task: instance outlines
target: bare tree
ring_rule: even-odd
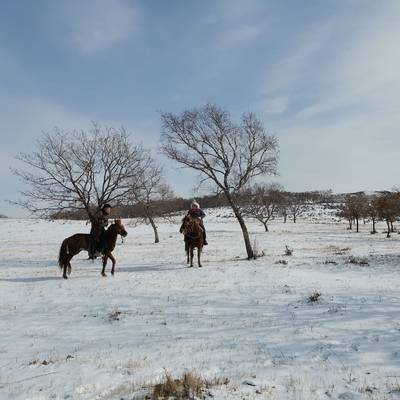
[[[309,198],[307,193],[299,192],[284,192],[285,200],[285,204],[287,212],[292,217],[293,223],[296,223],[298,218],[302,215],[308,210],[309,206],[308,201],[309,203]]]
[[[283,195],[281,186],[276,184],[256,184],[247,195],[243,208],[243,215],[254,218],[263,224],[266,232],[268,232],[268,222],[275,217],[282,202]]]
[[[171,113],[162,113],[161,117],[163,130],[161,148],[164,154],[186,167],[193,169],[199,172],[203,178],[202,182],[208,181],[213,183],[217,191],[224,194],[234,213],[241,227],[247,253],[248,259],[255,258],[250,241],[248,230],[244,220],[242,210],[236,197],[254,177],[269,174],[276,174],[278,158],[278,144],[276,138],[267,134],[261,122],[251,113],[243,114],[240,125],[233,123],[228,112],[213,104],[208,104],[202,108],[185,111],[178,116]]]
[[[338,209],[337,216],[344,218],[348,221],[349,225],[348,230],[352,230],[354,217],[353,218],[353,214],[350,202],[348,201],[346,197],[342,203],[338,206]]]
[[[364,193],[358,193],[360,194],[355,194],[345,195],[344,201],[339,210],[338,215],[347,219],[349,223],[349,229],[352,230],[353,220],[356,224],[356,232],[359,233],[359,220],[367,215],[368,199]]]
[[[170,187],[164,182],[163,171],[161,166],[155,163],[153,159],[149,156],[142,174],[136,181],[133,186],[132,195],[132,199],[136,204],[136,211],[140,213],[139,221],[150,224],[154,230],[155,243],[159,243],[159,238],[158,229],[156,223],[156,219],[164,215],[169,210],[162,204],[167,200],[171,200],[174,196]]]
[[[376,224],[379,218],[379,201],[377,196],[371,196],[368,200],[365,210],[365,216],[371,220],[372,224],[372,229],[371,234],[375,234],[377,233],[376,228]]]
[[[90,219],[97,210],[105,203],[124,204],[132,187],[131,182],[142,173],[145,153],[140,145],[132,144],[125,129],[104,128],[94,123],[89,131],[79,131],[67,132],[57,128],[51,133],[45,133],[37,142],[36,151],[30,154],[21,154],[15,157],[26,166],[26,170],[12,169],[13,173],[29,188],[21,192],[22,198],[14,202],[32,212],[45,216],[58,211],[84,209]]]
[[[379,196],[376,203],[379,217],[386,222],[387,226],[387,238],[390,238],[390,233],[394,231],[393,227],[393,223],[398,216],[399,206],[399,202],[398,195],[394,193],[386,193],[380,196]]]

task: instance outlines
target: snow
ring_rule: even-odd
[[[254,221],[247,223],[254,246],[264,256],[252,261],[245,260],[245,251],[239,225],[224,209],[209,210],[206,223],[209,245],[203,250],[203,268],[187,268],[179,224],[159,223],[161,244],[154,244],[152,229],[125,221],[129,236],[114,251],[117,261],[115,277],[101,278],[101,263],[87,260],[84,251],[73,259],[71,279],[63,280],[57,265],[58,250],[63,238],[78,232],[88,232],[89,227],[82,222],[17,219],[0,220],[0,332],[0,399],[139,399],[164,377],[165,370],[177,377],[187,370],[209,378],[228,378],[230,383],[210,389],[215,399],[400,399],[400,350],[399,291],[400,235],[394,234],[388,240],[384,234],[370,235],[370,225],[362,225],[360,234],[346,230],[346,222],[334,222],[330,216],[299,220],[297,224],[272,221],[268,233]],[[367,258],[369,265],[348,264],[350,256]],[[320,300],[313,302],[309,299],[314,292],[321,293]],[[294,251],[292,256],[284,256],[286,244]]]

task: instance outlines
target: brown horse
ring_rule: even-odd
[[[68,270],[68,276],[71,272],[71,267],[70,260],[81,251],[84,250],[89,251],[90,235],[79,233],[64,239],[60,248],[58,262],[60,269],[63,269],[63,278],[67,280],[67,268]],[[102,261],[103,267],[101,272],[102,276],[106,276],[105,269],[108,259],[109,258],[112,262],[111,274],[114,275],[116,261],[111,252],[114,250],[118,234],[124,237],[128,235],[120,219],[116,219],[112,225],[105,231],[103,239],[104,244],[104,248],[102,252]]]
[[[201,226],[201,221],[196,218],[191,218],[188,214],[183,218],[181,227],[180,232],[184,234],[185,242],[185,249],[187,256],[187,263],[191,262],[190,263],[190,267],[193,267],[194,248],[197,248],[198,264],[199,267],[202,267],[200,259],[203,246],[204,242],[203,237],[203,230]],[[190,254],[190,259],[188,258]]]

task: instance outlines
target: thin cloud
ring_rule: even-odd
[[[397,132],[400,122],[398,93],[400,89],[400,57],[397,50],[397,43],[400,36],[400,27],[393,15],[399,15],[400,8],[394,3],[381,3],[365,11],[357,20],[351,15],[330,25],[330,29],[321,28],[298,48],[296,53],[288,55],[274,66],[275,75],[269,75],[263,90],[266,95],[263,105],[276,96],[286,97],[289,106],[295,102],[297,107],[284,114],[284,118],[274,118],[274,127],[280,134],[282,183],[291,190],[318,189],[331,188],[337,191],[351,191],[365,189],[389,189],[396,184],[395,177],[386,167],[396,162],[392,149],[400,147],[400,138]],[[268,116],[268,112],[264,109],[264,115]]]
[[[76,1],[68,2],[66,7],[68,7],[67,14],[69,19],[70,33],[72,41],[79,50],[84,53],[94,53],[98,51],[104,50],[122,41],[131,35],[134,31],[136,25],[137,11],[133,8],[132,4],[124,0],[115,0],[111,1],[103,0],[87,0],[85,1]]]
[[[265,23],[243,25],[239,25],[225,30],[222,34],[220,43],[223,48],[227,50],[248,44],[253,41],[263,33],[265,29]]]
[[[251,44],[265,32],[267,28],[267,19],[262,15],[265,11],[265,2],[258,0],[249,0],[245,2],[238,0],[221,0],[217,2],[217,13],[218,17],[213,16],[213,21],[221,26],[221,30],[219,40],[219,47],[225,50],[229,50]]]

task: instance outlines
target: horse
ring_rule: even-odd
[[[201,222],[199,219],[190,217],[191,216],[187,215],[183,218],[181,227],[180,232],[184,234],[185,245],[185,249],[187,256],[187,263],[191,262],[190,263],[190,267],[193,267],[194,248],[197,248],[198,264],[199,267],[202,267],[200,259],[203,246],[204,242],[203,235],[203,230],[201,226]],[[188,258],[190,254],[190,259]]]
[[[59,268],[63,270],[63,278],[67,280],[67,268],[69,276],[71,272],[71,266],[70,262],[72,258],[83,250],[88,251],[90,242],[90,234],[77,233],[65,239],[64,239],[60,248],[58,262]],[[106,276],[105,269],[108,259],[112,260],[112,265],[111,274],[114,275],[116,261],[112,253],[115,247],[118,235],[125,237],[127,236],[127,232],[124,227],[120,219],[116,219],[108,228],[104,233],[102,239],[104,246],[102,250],[102,264],[103,266],[101,274],[102,276]]]

